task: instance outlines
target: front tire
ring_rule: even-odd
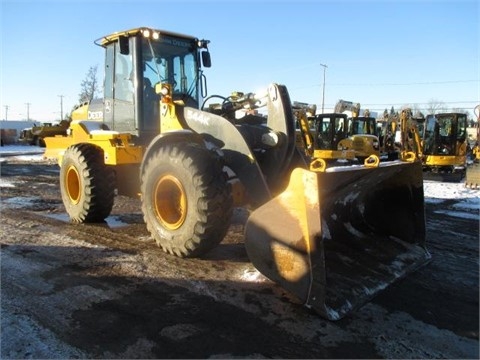
[[[68,147],[64,154],[60,173],[60,184],[63,203],[72,222],[77,223],[84,223],[103,222],[106,217],[108,217],[112,209],[114,200],[115,176],[113,170],[104,164],[103,151],[99,148],[90,144],[78,144]]]
[[[141,190],[143,199],[142,208],[145,222],[149,231],[159,246],[167,253],[181,257],[197,257],[206,253],[222,241],[229,227],[232,214],[232,197],[230,187],[223,173],[223,167],[220,159],[210,151],[197,144],[189,143],[180,143],[163,145],[147,160],[142,178]]]

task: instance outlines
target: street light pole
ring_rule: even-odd
[[[324,107],[325,89],[325,76],[327,65],[323,64],[319,64],[323,67],[323,83],[322,100],[322,115],[324,112]]]
[[[27,121],[30,121],[29,111],[31,103],[25,103],[25,104],[27,107]]]
[[[60,120],[63,120],[63,99],[64,95],[58,95],[59,98],[60,96],[60,103],[61,111],[61,115]]]

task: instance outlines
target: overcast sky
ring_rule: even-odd
[[[381,112],[386,108],[414,105],[424,110],[432,100],[445,103],[449,108],[461,108],[470,111],[480,102],[480,23],[480,2],[476,0],[444,1],[269,1],[161,1],[101,1],[45,1],[1,0],[1,80],[0,119],[4,119],[8,109],[8,119],[26,119],[28,109],[30,118],[41,121],[60,119],[60,103],[62,98],[64,113],[69,112],[77,102],[81,84],[90,66],[99,65],[99,79],[103,80],[103,49],[93,44],[95,39],[113,32],[144,26],[169,30],[211,40],[212,68],[206,69],[209,94],[229,95],[234,90],[247,92],[259,90],[274,82],[286,84],[292,100],[316,104],[321,109],[324,68],[320,65],[325,63],[325,109],[331,109],[339,99],[360,102],[363,109]]]

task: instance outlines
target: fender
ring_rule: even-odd
[[[224,118],[220,116],[189,107],[180,107],[179,116],[191,129],[202,136],[206,140],[218,145],[224,153],[226,165],[234,171],[245,188],[250,202],[255,206],[259,206],[271,199],[271,194],[268,185],[256,159],[244,138],[235,125]]]

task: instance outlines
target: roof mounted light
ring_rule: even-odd
[[[202,39],[203,40],[197,40],[197,46],[200,48],[207,48],[209,43],[210,43],[210,40],[206,40]]]
[[[159,32],[148,29],[142,29],[142,33],[145,38],[152,38],[154,40],[158,40],[160,38],[160,34]]]

